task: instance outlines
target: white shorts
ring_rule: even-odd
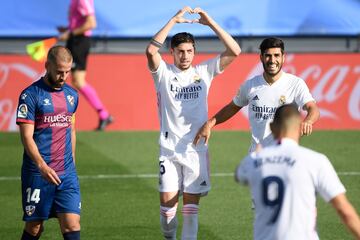
[[[194,151],[182,153],[177,153],[173,151],[162,148],[160,149],[159,166],[159,192],[174,192],[178,191],[193,194],[200,194],[203,196],[207,194],[211,187],[210,182],[209,159],[208,151],[200,151],[198,152]]]

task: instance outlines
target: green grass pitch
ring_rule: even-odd
[[[157,177],[139,178],[131,177],[135,174],[158,174],[158,157],[157,132],[79,132],[77,136],[77,149],[76,153],[77,167],[80,178],[82,201],[81,231],[82,239],[161,239],[161,234],[159,228],[159,208],[157,186]],[[250,206],[249,190],[236,184],[232,176],[213,176],[212,181],[212,189],[208,196],[202,199],[200,206],[198,239],[220,240],[231,239],[252,239],[252,213]],[[0,239],[19,239],[23,228],[20,191],[20,180],[12,178],[20,175],[22,156],[22,148],[18,133],[2,133],[0,135]],[[357,174],[351,175],[339,175],[347,190],[347,195],[358,211],[360,210],[360,131],[316,131],[314,134],[301,140],[302,144],[324,153],[329,157],[338,172],[352,172]],[[250,139],[249,132],[228,131],[214,131],[210,143],[211,173],[232,173],[239,162],[246,154]],[[318,228],[321,239],[352,239],[330,205],[319,199],[318,204]],[[45,230],[41,239],[62,239],[56,218],[45,222]],[[103,178],[90,177],[104,174]],[[129,175],[130,178],[119,178],[119,176]],[[180,236],[181,227],[177,234]]]

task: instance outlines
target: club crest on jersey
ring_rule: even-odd
[[[24,92],[21,96],[21,99],[24,100],[25,100],[25,99],[27,96],[26,92],[25,94]]]
[[[46,99],[43,100],[44,104],[42,105],[47,106],[51,105],[51,104],[50,100],[46,98]]]
[[[20,118],[25,118],[27,117],[28,109],[26,104],[20,104],[18,108],[17,117]]]
[[[67,99],[71,106],[75,105],[74,104],[74,97],[71,95],[67,95]]]
[[[284,95],[280,96],[280,97],[279,101],[281,105],[282,105],[286,103],[286,99]]]
[[[200,76],[196,75],[194,77],[194,83],[198,84],[202,81],[201,80]]]
[[[36,207],[33,205],[28,205],[25,207],[25,211],[28,216],[32,216],[35,211]]]

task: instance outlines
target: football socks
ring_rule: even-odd
[[[71,231],[73,232],[68,232],[63,234],[63,236],[64,240],[80,240],[80,231]]]
[[[176,236],[177,224],[178,224],[176,215],[177,207],[177,206],[171,208],[160,206],[160,220],[161,228],[164,238],[167,239],[176,240]]]
[[[183,218],[182,238],[182,240],[195,240],[197,239],[198,225],[198,212],[199,206],[195,204],[188,204],[184,205],[182,210]]]

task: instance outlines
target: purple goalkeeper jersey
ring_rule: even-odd
[[[25,89],[20,95],[16,121],[17,124],[25,123],[34,124],[34,131],[33,138],[38,148],[41,155],[47,164],[59,175],[76,171],[73,159],[71,132],[71,127],[73,123],[73,117],[78,105],[78,94],[76,90],[66,84],[59,90],[55,90],[51,88],[45,83],[43,77]],[[22,170],[24,173],[28,173],[36,175],[40,173],[37,167],[24,150]]]

